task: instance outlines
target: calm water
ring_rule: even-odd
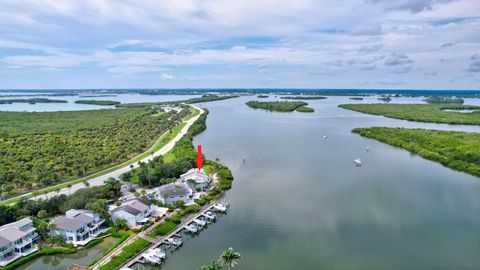
[[[206,131],[195,138],[194,144],[202,144],[206,156],[211,159],[218,158],[232,168],[235,178],[233,189],[225,196],[232,204],[229,213],[194,239],[189,240],[181,249],[168,257],[163,270],[180,270],[197,269],[215,259],[221,251],[232,245],[245,257],[235,269],[333,269],[337,270],[364,269],[480,269],[480,179],[448,169],[402,150],[350,133],[353,127],[388,126],[419,127],[457,130],[480,131],[480,127],[426,124],[403,121],[362,114],[337,108],[338,103],[357,102],[344,97],[330,97],[326,100],[308,101],[317,110],[314,114],[290,113],[272,113],[248,108],[243,103],[255,97],[243,98],[203,104],[210,109]],[[361,158],[364,165],[360,169],[354,166],[354,158]],[[415,99],[394,99],[395,102],[415,102]],[[146,267],[139,265],[137,269],[157,269],[161,267]],[[364,149],[370,145],[369,153]],[[473,99],[470,104],[479,102]]]
[[[377,102],[376,98],[370,97],[362,101],[350,100],[346,97],[330,97],[326,100],[307,101],[316,111],[312,114],[297,113],[274,113],[250,109],[243,103],[256,97],[240,98],[202,104],[210,109],[206,131],[194,138],[194,144],[202,144],[207,158],[218,159],[232,168],[235,178],[233,188],[225,198],[232,203],[229,213],[197,237],[186,240],[184,246],[173,254],[169,254],[163,270],[188,270],[197,269],[217,258],[220,252],[231,245],[245,257],[235,269],[245,270],[256,269],[330,269],[334,270],[379,269],[480,269],[480,179],[463,173],[457,172],[399,149],[350,133],[351,128],[373,126],[416,127],[472,131],[480,132],[480,127],[430,124],[410,122],[363,114],[338,108],[337,103]],[[43,260],[55,260],[45,256],[26,269],[62,269],[72,263],[84,264],[80,260],[60,259],[61,268]],[[394,98],[391,102],[406,103],[420,103],[421,99]],[[360,169],[354,166],[354,158],[361,158],[364,164]],[[479,99],[471,99],[465,103],[480,105]],[[137,269],[158,269],[161,267],[146,267],[139,265]]]
[[[96,259],[103,256],[103,251],[108,249],[109,247],[113,245],[116,239],[111,237],[106,237],[104,241],[89,249],[81,250],[73,254],[67,254],[49,255],[40,257],[16,269],[27,270],[63,270],[67,269],[70,265],[75,264],[87,266]]]

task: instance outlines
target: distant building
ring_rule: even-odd
[[[52,236],[61,235],[67,243],[71,243],[76,246],[79,245],[85,245],[96,237],[99,233],[103,232],[105,228],[101,227],[104,222],[104,219],[100,218],[99,214],[92,211],[86,210],[82,210],[72,209],[66,212],[65,216],[58,216],[51,222],[57,227],[50,233]]]
[[[180,182],[180,183],[176,182],[162,186],[158,188],[159,200],[168,205],[173,205],[177,201],[182,201],[186,204],[189,204],[193,202],[192,189],[185,183]]]
[[[180,176],[180,181],[184,182],[188,184],[191,189],[198,191],[205,191],[209,186],[211,181],[209,177],[208,177],[203,169],[199,170],[195,168],[193,168],[188,171]]]
[[[37,231],[33,224],[32,220],[28,218],[25,218],[16,222],[4,225],[5,226],[0,227],[0,267],[7,265],[21,257],[28,255],[38,250],[34,245],[34,244],[39,238]]]
[[[136,198],[130,200],[124,201],[121,206],[116,208],[111,211],[112,220],[116,220],[121,218],[126,220],[129,227],[134,227],[146,224],[150,219],[156,208],[154,204],[147,200],[142,198]]]

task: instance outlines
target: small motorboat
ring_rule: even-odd
[[[142,254],[142,256],[146,261],[147,262],[153,264],[159,264],[161,263],[161,259],[156,256],[153,251],[154,250],[150,250]]]
[[[216,214],[210,211],[207,211],[204,215],[207,220],[212,221],[216,219]]]
[[[197,226],[193,223],[191,224],[190,224],[186,226],[185,225],[185,230],[192,233],[197,233],[198,231],[198,230]]]
[[[194,220],[194,224],[195,222],[197,226],[198,224],[198,227],[203,228],[206,224],[206,222],[202,220],[198,219],[194,219],[193,222]]]
[[[166,256],[165,252],[164,252],[159,248],[155,248],[151,251],[153,255],[154,253],[154,256],[162,260],[166,258]]]
[[[169,244],[175,246],[181,246],[183,243],[181,238],[175,237],[171,237],[173,238],[169,238],[165,241]]]
[[[368,145],[366,148],[367,153],[370,149],[370,147]]]
[[[220,212],[224,212],[223,213],[227,211],[227,207],[226,205],[221,203],[218,203],[214,205],[213,208]]]
[[[362,161],[358,158],[354,160],[355,165],[358,167],[362,166]]]
[[[325,135],[322,137],[326,140],[328,137]]]

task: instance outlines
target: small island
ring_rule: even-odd
[[[261,94],[256,96],[258,97],[256,98],[268,98],[269,96],[265,94]]]
[[[0,100],[0,104],[4,104],[23,103],[33,104],[40,103],[68,103],[68,101],[64,100],[57,100],[45,98],[31,98],[29,99],[10,99]]]
[[[461,98],[449,97],[433,96],[425,99],[423,100],[426,102],[430,104],[463,104],[464,102],[465,101]]]
[[[248,106],[255,109],[263,109],[268,111],[285,112],[299,111],[300,112],[313,112],[314,110],[313,108],[305,107],[309,104],[308,103],[300,101],[278,101],[266,102],[254,101],[250,101],[245,104]]]
[[[379,101],[383,101],[388,103],[389,102],[391,101],[391,97],[389,96],[386,96],[378,98]]]
[[[92,105],[109,106],[118,105],[122,103],[118,101],[106,100],[78,100],[74,102],[77,104],[85,104]]]
[[[351,97],[348,99],[353,100],[362,100],[365,98],[359,97]]]
[[[327,97],[321,96],[283,96],[279,98],[283,99],[298,100],[316,100],[327,99]]]

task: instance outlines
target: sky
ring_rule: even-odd
[[[0,0],[0,89],[56,88],[259,88],[438,89],[480,89],[480,0],[230,0],[186,0],[128,1],[86,0],[78,1],[56,0]]]

